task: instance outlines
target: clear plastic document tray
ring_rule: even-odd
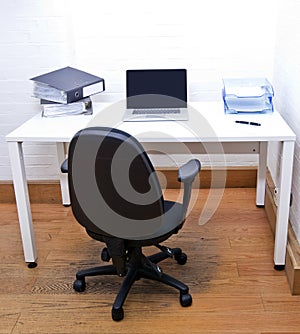
[[[266,113],[273,112],[273,104],[272,99],[274,95],[273,88],[269,81],[265,78],[237,78],[235,79],[223,79],[223,92],[224,109],[226,113]]]

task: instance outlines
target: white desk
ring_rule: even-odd
[[[137,137],[148,151],[153,149],[169,153],[190,153],[239,154],[258,154],[259,158],[256,199],[257,206],[264,206],[265,194],[267,154],[268,142],[274,141],[282,143],[280,171],[280,196],[278,205],[274,253],[274,262],[277,269],[284,267],[286,250],[291,185],[295,135],[282,118],[279,113],[252,115],[224,115],[222,102],[195,103],[190,105],[189,110],[190,117],[188,122],[131,122],[123,123],[121,119],[125,105],[121,102],[112,105],[104,104],[94,105],[94,114],[90,116],[74,116],[59,118],[45,118],[37,115],[6,136],[9,148],[14,186],[24,253],[25,261],[32,264],[37,260],[37,256],[24,161],[22,146],[22,142],[53,142],[57,144],[57,152],[59,165],[66,157],[66,145],[77,131],[88,126],[109,126],[121,129]],[[63,204],[69,204],[69,199],[66,175],[60,174]],[[261,123],[261,127],[235,123],[235,120],[247,120]]]

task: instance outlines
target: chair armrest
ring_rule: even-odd
[[[65,159],[61,166],[61,172],[64,173],[68,173],[68,159]]]
[[[201,169],[201,165],[200,161],[196,159],[193,159],[191,160],[179,168],[178,173],[178,181],[180,182],[187,183],[191,183],[195,180],[194,179]]]
[[[184,186],[183,203],[182,202],[183,208],[183,215],[182,217],[183,221],[185,220],[187,211],[189,205],[191,194],[192,188],[192,184],[196,176],[200,171],[201,167],[201,165],[200,161],[196,159],[192,159],[187,163],[179,168],[178,173],[178,180],[179,182],[183,182]]]

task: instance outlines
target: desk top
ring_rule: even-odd
[[[69,142],[75,133],[81,129],[90,126],[106,126],[118,128],[131,134],[142,142],[172,142],[176,141],[185,142],[212,142],[277,141],[296,141],[296,136],[278,112],[270,114],[224,114],[223,102],[202,102],[190,103],[189,108],[189,121],[129,122],[122,122],[122,118],[125,108],[124,101],[114,103],[94,103],[93,107],[94,111],[93,115],[83,115],[48,118],[42,117],[40,113],[30,119],[6,136],[6,141],[29,142]],[[245,124],[239,124],[235,122],[236,120],[243,121],[256,122],[261,124],[261,126],[256,126]]]

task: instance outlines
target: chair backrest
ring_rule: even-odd
[[[73,213],[79,223],[85,227],[88,231],[106,236],[113,236],[124,239],[137,240],[147,239],[147,235],[151,235],[158,230],[163,222],[163,197],[160,185],[152,164],[142,146],[135,138],[120,130],[104,127],[90,127],[79,131],[72,139],[69,147],[68,168],[69,188]]]

